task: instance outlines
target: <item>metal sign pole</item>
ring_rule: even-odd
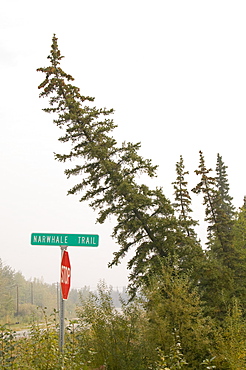
[[[65,304],[64,300],[67,299],[70,287],[71,271],[71,267],[69,259],[68,252],[62,253],[67,250],[67,246],[88,247],[98,247],[99,243],[99,235],[91,234],[73,234],[35,233],[31,233],[31,245],[35,245],[40,246],[44,245],[55,246],[60,246],[61,250],[61,265],[60,288],[60,297],[59,312],[60,319],[59,342],[60,352],[63,353],[64,339],[64,318]],[[63,254],[64,256],[64,262],[63,259]]]
[[[59,340],[59,347],[61,352],[63,352],[64,340],[64,317],[65,305],[65,301],[62,296],[62,292],[60,288],[60,323]],[[62,258],[63,253],[67,248],[68,247],[61,246],[61,260]]]

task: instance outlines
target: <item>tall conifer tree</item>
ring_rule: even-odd
[[[231,259],[232,266],[233,266],[235,286],[235,296],[240,299],[240,303],[245,310],[246,306],[246,204],[245,202],[246,198],[244,198],[244,204],[236,214],[233,227],[233,240],[234,254]]]
[[[191,198],[189,192],[187,188],[187,182],[184,177],[190,173],[185,170],[184,162],[181,154],[180,159],[176,164],[176,172],[177,176],[176,181],[172,183],[174,187],[175,202],[173,205],[175,209],[178,214],[181,226],[189,237],[195,237],[196,235],[194,228],[198,223],[198,222],[192,219],[191,215],[192,211],[191,206]]]
[[[184,261],[187,269],[191,269],[196,272],[196,275],[198,275],[198,271],[196,271],[200,269],[200,264],[203,257],[203,252],[195,231],[195,226],[199,223],[192,218],[191,199],[187,186],[188,184],[185,178],[189,173],[187,170],[186,172],[182,155],[179,160],[176,164],[176,175],[177,173],[176,181],[173,182],[175,199],[173,206],[178,216],[180,226],[183,232],[187,237],[184,244],[179,246],[179,247],[183,252],[185,260]]]
[[[160,189],[151,190],[147,186],[136,181],[143,172],[152,178],[156,173],[156,166],[152,165],[151,161],[143,159],[138,153],[141,144],[124,143],[118,147],[115,140],[110,135],[115,126],[111,116],[114,110],[98,109],[93,104],[94,98],[82,95],[76,86],[72,85],[73,77],[62,70],[60,64],[62,57],[58,48],[57,39],[54,34],[50,56],[47,57],[50,61],[50,66],[37,69],[45,74],[45,80],[38,86],[41,90],[40,97],[49,97],[50,107],[43,109],[47,112],[56,114],[55,124],[63,129],[64,135],[58,140],[71,143],[71,150],[66,154],[56,154],[56,159],[63,162],[74,160],[79,160],[75,166],[65,171],[67,177],[74,176],[78,177],[78,183],[67,193],[72,194],[82,193],[81,201],[88,200],[90,204],[98,213],[98,222],[103,223],[108,216],[115,216],[117,221],[113,234],[120,247],[109,266],[117,265],[131,247],[135,247],[135,253],[129,262],[128,266],[131,270],[130,279],[135,290],[140,284],[142,280],[157,268],[159,258],[163,258],[175,254],[177,245],[185,238],[174,215],[173,207]]]
[[[228,180],[227,169],[228,168],[224,163],[222,159],[222,157],[218,152],[217,156],[216,171],[216,184],[221,200],[221,207],[224,212],[227,216],[229,220],[232,220],[235,213],[235,208],[232,203],[233,198],[231,197],[229,193],[230,189]]]
[[[210,175],[211,169],[206,167],[204,156],[201,150],[199,153],[200,157],[199,166],[195,173],[200,176],[200,180],[198,184],[191,190],[196,194],[203,194],[203,203],[205,206],[205,219],[208,223],[208,239],[209,241],[213,239],[214,235],[217,235],[219,238],[219,231],[217,227],[216,202],[217,199],[216,182],[214,177]]]
[[[207,309],[210,314],[218,318],[223,318],[227,311],[228,305],[234,293],[234,282],[231,258],[233,254],[231,239],[228,239],[226,219],[222,210],[222,200],[218,190],[215,176],[211,176],[210,173],[213,170],[206,167],[204,156],[200,150],[200,161],[198,169],[194,172],[200,176],[200,181],[193,190],[194,193],[199,194],[203,194],[203,203],[205,206],[205,219],[208,223],[208,244],[209,248],[206,252],[208,258],[203,267],[201,278],[201,287],[203,299],[207,302]]]
[[[232,198],[229,194],[229,185],[227,173],[226,171],[227,167],[224,163],[221,156],[217,153],[216,174],[215,180],[217,192],[215,200],[217,231],[218,229],[218,236],[221,246],[220,246],[215,241],[213,248],[214,253],[228,266],[233,268],[232,263],[232,255],[235,253],[232,240],[233,238],[233,231],[234,217],[235,209],[232,203]]]
[[[209,223],[209,243],[208,258],[201,281],[203,289],[203,296],[217,316],[222,317],[225,313],[232,297],[234,296],[240,299],[241,303],[244,304],[246,297],[246,284],[244,284],[246,273],[246,248],[242,247],[243,243],[244,212],[243,207],[235,219],[234,207],[232,203],[232,198],[229,194],[229,185],[226,170],[227,168],[218,153],[217,157],[216,172],[216,177],[207,176],[211,169],[206,169],[204,158],[202,152],[200,152],[200,166],[196,173],[201,176],[201,181],[194,190],[195,193],[204,193],[204,203],[206,206],[206,219]]]
[[[192,191],[197,194],[202,193],[203,195],[206,216],[205,219],[208,223],[208,239],[211,250],[228,266],[230,266],[230,258],[229,258],[231,249],[232,235],[231,236],[233,222],[231,218],[232,216],[233,208],[229,194],[229,187],[227,179],[227,175],[225,171],[226,167],[222,161],[221,157],[219,155],[216,170],[217,176],[208,176],[212,169],[207,169],[203,153],[200,150],[200,161],[199,168],[195,172],[202,179]]]

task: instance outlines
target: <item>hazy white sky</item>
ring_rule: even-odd
[[[114,135],[120,141],[142,141],[141,155],[159,165],[158,178],[153,181],[153,186],[163,186],[165,194],[171,199],[173,191],[171,184],[175,179],[175,164],[182,153],[189,174],[190,188],[194,186],[197,180],[193,172],[198,166],[199,150],[203,150],[208,167],[215,167],[217,153],[221,154],[228,169],[231,192],[236,207],[241,207],[245,193],[245,145],[246,51],[245,47],[246,27],[246,2],[237,0],[177,1],[154,0],[150,1],[85,0],[56,1],[2,0],[0,7],[0,70],[1,74],[0,95],[0,121],[1,125],[0,148],[0,168],[1,174],[0,191],[1,233],[0,256],[4,263],[23,273],[26,278],[42,277],[49,283],[59,281],[60,251],[59,247],[36,247],[30,245],[30,233],[36,232],[100,234],[100,244],[98,248],[68,248],[72,269],[72,287],[88,285],[94,288],[101,278],[116,288],[127,284],[126,263],[109,270],[107,265],[117,247],[111,237],[113,221],[101,225],[95,224],[96,214],[85,204],[79,203],[78,197],[66,196],[66,192],[76,179],[68,181],[63,173],[64,167],[53,159],[53,152],[64,152],[63,146],[56,141],[61,132],[52,124],[52,116],[46,114],[40,109],[47,106],[47,101],[39,99],[37,86],[43,79],[42,73],[36,73],[36,68],[46,66],[53,33],[57,34],[61,51],[64,56],[63,69],[75,77],[75,82],[81,89],[81,94],[95,96],[96,105],[115,109],[115,123],[119,125]],[[194,203],[195,218],[204,218],[197,197]]]

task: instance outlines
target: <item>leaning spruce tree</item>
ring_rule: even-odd
[[[64,162],[77,160],[77,165],[65,171],[66,177],[75,176],[79,179],[77,183],[67,194],[81,194],[81,201],[90,201],[90,206],[98,212],[98,222],[103,223],[108,216],[114,216],[117,222],[112,234],[120,247],[109,266],[117,265],[126,254],[130,248],[135,248],[135,253],[128,263],[128,267],[131,271],[129,277],[133,293],[158,266],[160,258],[169,257],[179,252],[178,244],[185,243],[186,236],[182,233],[170,202],[165,196],[161,188],[151,189],[143,184],[139,184],[139,176],[144,173],[151,177],[156,176],[156,166],[152,165],[151,161],[143,159],[138,153],[141,144],[124,143],[119,147],[111,134],[115,126],[112,117],[113,109],[98,109],[93,104],[94,98],[82,95],[78,87],[72,85],[73,77],[62,70],[60,64],[63,57],[58,48],[57,39],[54,34],[50,55],[48,57],[50,66],[37,69],[45,74],[45,80],[38,86],[41,91],[40,97],[49,97],[49,107],[44,109],[45,112],[54,113],[56,117],[53,122],[62,129],[63,135],[59,140],[70,143],[72,149],[66,154],[56,154],[55,158],[59,161]]]

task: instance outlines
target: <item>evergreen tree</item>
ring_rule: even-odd
[[[218,176],[209,176],[209,174],[212,169],[207,169],[205,163],[203,154],[200,150],[200,160],[199,169],[195,171],[196,174],[201,176],[201,180],[193,190],[194,193],[198,194],[203,193],[206,217],[204,218],[208,223],[208,243],[212,252],[218,258],[227,266],[230,267],[230,254],[233,253],[232,249],[232,230],[233,220],[231,219],[233,207],[231,203],[231,199],[229,195],[229,187],[227,179],[226,168],[219,155],[216,170]]]
[[[186,267],[186,270],[192,270],[198,277],[199,273],[200,265],[203,259],[203,253],[202,248],[198,240],[194,229],[198,222],[193,219],[191,215],[192,211],[191,206],[191,198],[189,192],[187,188],[187,182],[184,177],[190,173],[185,170],[184,162],[182,156],[180,156],[180,160],[176,164],[176,170],[177,176],[176,181],[172,183],[174,187],[175,202],[173,206],[177,214],[178,214],[179,224],[184,234],[188,235],[183,245],[179,245],[179,247],[183,252],[184,259],[182,265]]]
[[[56,114],[55,124],[64,130],[64,134],[59,140],[63,142],[69,142],[71,146],[70,152],[66,154],[56,154],[56,159],[63,162],[79,159],[80,163],[65,171],[67,177],[78,176],[79,182],[67,193],[74,194],[82,192],[81,201],[88,200],[92,208],[99,212],[98,222],[103,223],[108,216],[114,216],[118,220],[113,233],[120,247],[109,266],[117,265],[131,247],[135,247],[136,253],[130,261],[128,266],[131,271],[130,278],[135,289],[143,278],[156,268],[158,258],[174,254],[175,248],[185,237],[181,231],[170,202],[163,193],[162,189],[157,188],[152,190],[143,184],[139,184],[139,177],[144,173],[151,177],[155,176],[157,167],[152,165],[151,161],[143,159],[138,153],[141,144],[123,143],[120,147],[110,135],[115,126],[113,121],[109,116],[114,110],[99,109],[92,105],[94,98],[81,95],[79,89],[71,84],[73,77],[62,70],[60,64],[62,57],[58,48],[57,39],[54,34],[50,56],[48,56],[51,66],[37,69],[45,74],[46,78],[38,87],[42,90],[40,97],[49,97],[50,107],[43,110]]]
[[[189,192],[187,188],[187,182],[184,177],[190,173],[185,170],[184,162],[181,154],[179,162],[176,163],[176,172],[177,176],[176,181],[172,183],[174,185],[175,195],[175,202],[173,205],[175,209],[179,216],[179,221],[181,226],[189,237],[196,237],[196,232],[195,234],[194,227],[199,223],[191,218],[191,213],[192,212],[191,205],[191,198]]]
[[[214,246],[214,251],[220,258],[224,260],[224,263],[230,267],[233,267],[231,262],[232,260],[232,254],[234,254],[234,249],[232,244],[233,234],[232,236],[234,219],[235,209],[232,203],[232,198],[229,194],[229,185],[226,171],[227,167],[222,160],[222,157],[217,153],[216,175],[215,180],[216,180],[217,196],[215,206],[216,204],[217,221],[217,228],[219,231],[219,238],[221,246],[222,247],[216,248],[216,242]]]
[[[221,200],[221,207],[224,212],[230,221],[231,220],[232,220],[235,213],[235,208],[232,203],[233,198],[229,195],[229,191],[230,189],[228,180],[227,169],[228,168],[224,163],[222,159],[222,155],[221,157],[219,153],[217,154],[216,173],[216,184]]]
[[[246,208],[244,204],[236,215],[236,216],[233,228],[233,239],[234,255],[232,259],[232,263],[233,267],[234,275],[235,296],[239,299],[241,304],[244,309],[246,308]]]
[[[244,304],[246,297],[246,286],[244,283],[246,275],[246,255],[243,237],[244,212],[243,207],[235,220],[234,206],[232,204],[232,199],[229,194],[229,185],[227,177],[226,168],[221,156],[217,154],[216,177],[209,177],[208,174],[211,170],[206,168],[204,158],[202,152],[200,152],[200,166],[196,173],[201,176],[201,181],[194,190],[195,193],[204,193],[204,203],[206,206],[206,219],[209,223],[209,249],[207,252],[207,260],[204,266],[201,281],[201,285],[203,293],[203,297],[210,309],[210,313],[218,318],[223,318],[226,313],[232,298],[236,297]]]
[[[234,237],[235,235],[234,242],[236,247],[240,249],[246,249],[246,209],[245,202],[243,205],[237,213],[235,218],[234,231]]]
[[[202,268],[200,288],[203,299],[206,303],[207,310],[211,316],[221,319],[226,315],[229,303],[234,293],[234,275],[232,267],[232,260],[234,257],[234,250],[232,244],[232,240],[228,231],[228,220],[223,210],[222,201],[217,185],[216,178],[210,175],[212,168],[208,169],[205,164],[205,160],[202,152],[200,150],[200,161],[198,170],[194,172],[201,177],[200,181],[192,191],[197,194],[203,193],[203,203],[205,206],[205,219],[208,223],[208,242],[209,248],[206,252],[207,258]]]
[[[199,153],[200,157],[199,166],[195,173],[200,176],[200,181],[192,191],[196,194],[203,194],[203,203],[205,206],[205,219],[208,223],[208,240],[211,241],[215,235],[219,238],[219,230],[217,226],[216,207],[217,193],[215,185],[217,184],[214,177],[209,175],[212,170],[211,167],[209,170],[206,166],[204,156],[201,150]]]

